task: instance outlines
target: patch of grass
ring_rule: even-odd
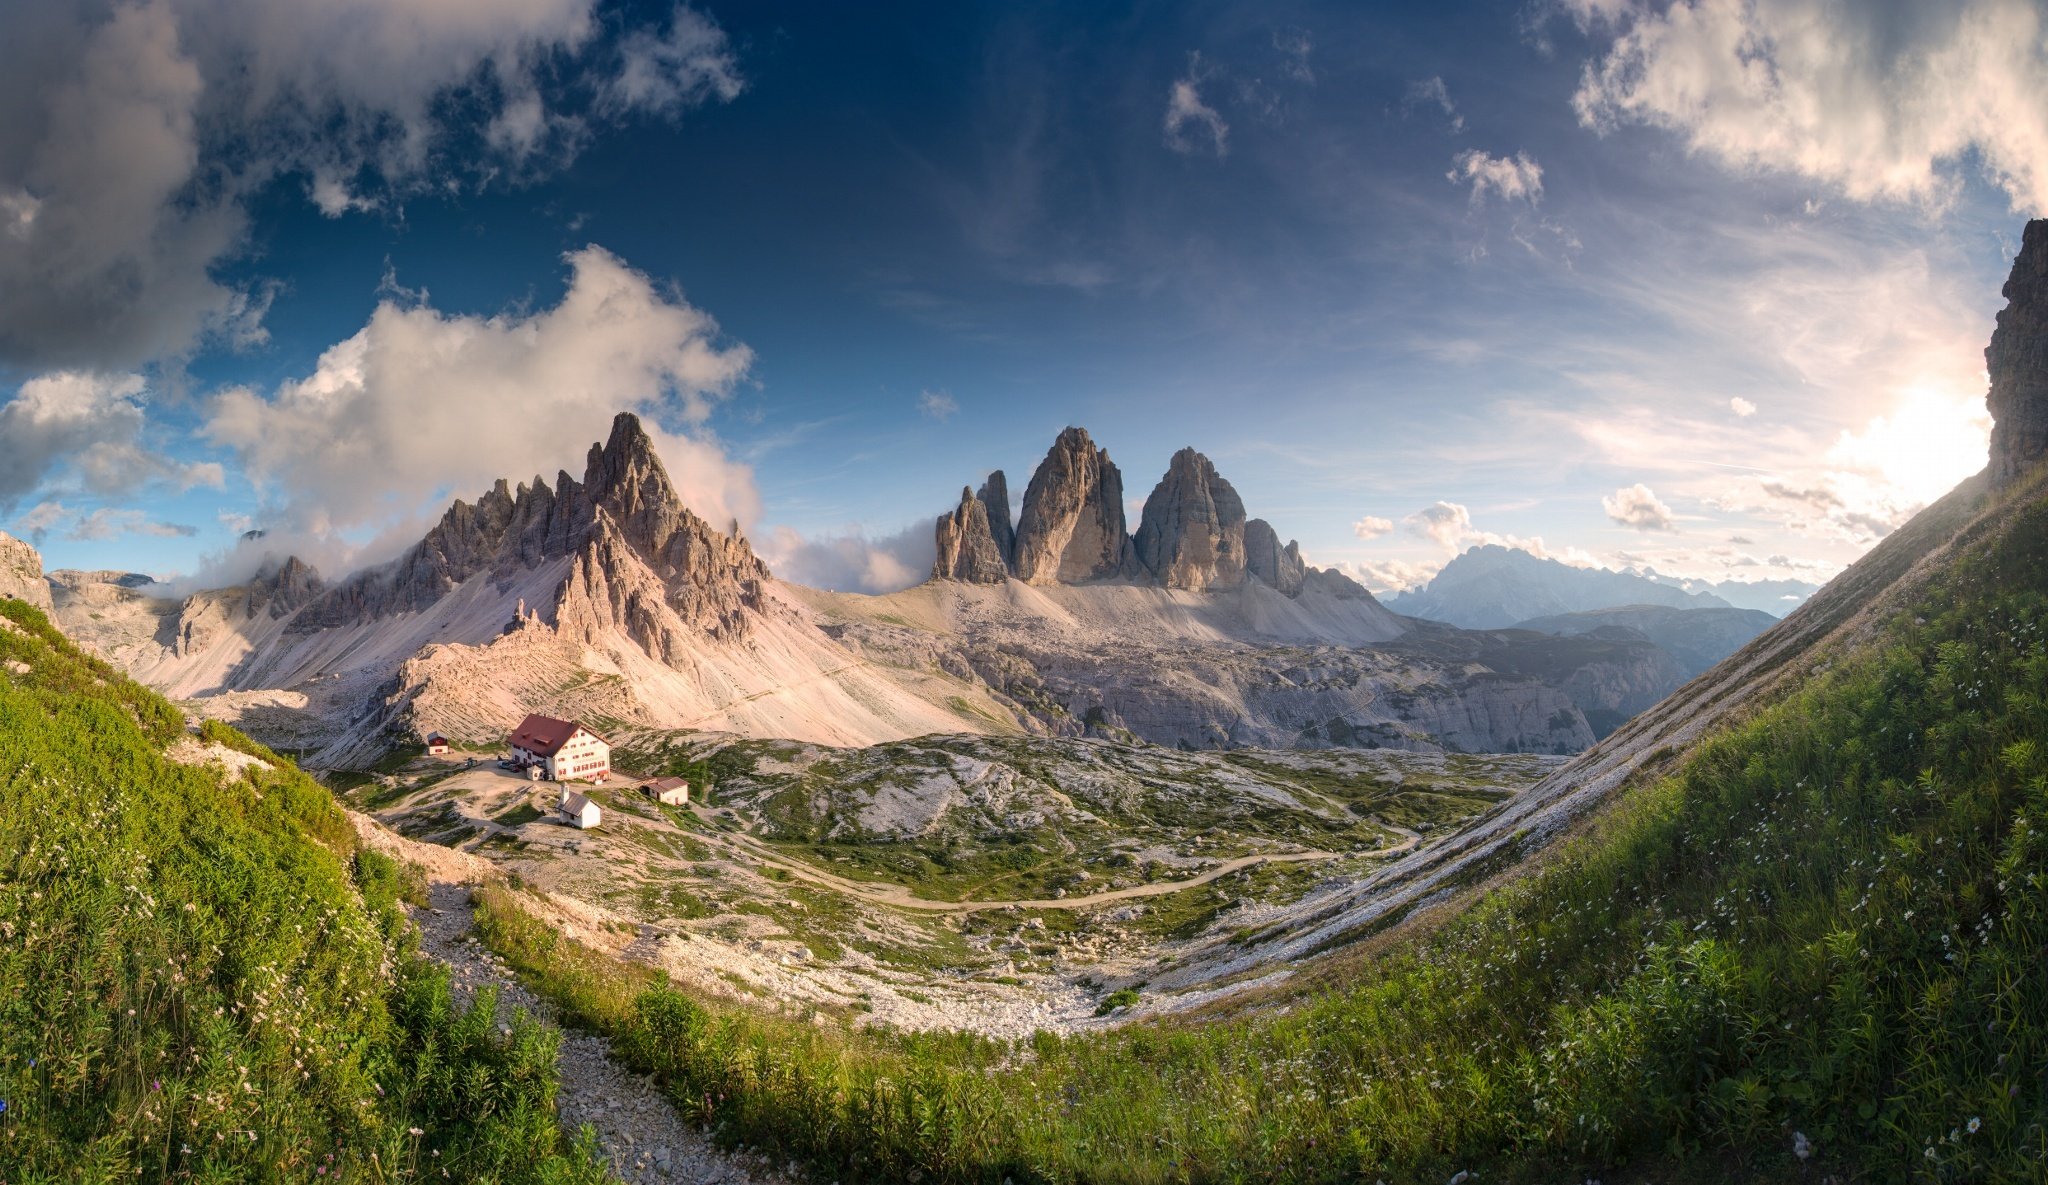
[[[444,969],[418,958],[399,901],[425,899],[417,874],[355,847],[354,831],[327,791],[285,761],[234,780],[162,756],[184,725],[170,704],[69,645],[33,607],[0,599],[0,659],[30,663],[29,675],[0,677],[0,1100],[0,1174],[18,1181],[381,1181],[437,1175],[505,1182],[595,1182],[606,1178],[590,1147],[564,1141],[554,1116],[556,1034],[522,1017],[501,1034],[489,999],[457,1008]],[[218,725],[207,736],[245,752],[262,748]]]

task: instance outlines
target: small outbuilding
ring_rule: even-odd
[[[689,802],[689,782],[679,777],[665,776],[655,778],[643,783],[642,790],[649,797],[665,805],[685,806]]]
[[[425,750],[427,754],[436,756],[446,754],[451,747],[447,738],[438,732],[430,732],[424,739]]]
[[[599,806],[583,793],[565,790],[559,808],[570,824],[578,829],[589,830],[601,825],[602,812]]]

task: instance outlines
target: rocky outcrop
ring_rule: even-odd
[[[1990,384],[1986,402],[1994,423],[1990,441],[1989,474],[1994,485],[2008,484],[2048,454],[2048,219],[2028,222],[2021,247],[2003,291],[2009,305],[1997,315],[1996,326],[1985,355]]]
[[[1245,524],[1244,537],[1247,571],[1270,587],[1289,596],[1297,595],[1302,590],[1307,570],[1296,541],[1289,541],[1283,548],[1279,543],[1277,532],[1264,519],[1252,519]]]
[[[1192,448],[1183,448],[1172,457],[1167,472],[1147,499],[1133,543],[1137,561],[1166,587],[1199,591],[1241,585],[1246,575],[1245,509],[1233,487],[1219,475],[1210,460]]]
[[[1096,448],[1085,430],[1071,427],[1063,431],[1034,474],[1025,495],[1016,534],[1013,569],[1018,579],[1034,584],[1079,583],[1128,575],[1136,570],[1126,527],[1121,474],[1105,450]]]
[[[562,471],[552,487],[541,476],[512,488],[503,479],[473,504],[457,500],[425,538],[396,561],[358,574],[314,599],[291,625],[302,633],[429,607],[480,573],[506,580],[551,560],[570,558],[571,573],[544,617],[560,623],[567,616],[586,631],[618,624],[657,657],[675,655],[690,630],[729,640],[747,632],[747,611],[763,609],[768,570],[743,539],[720,533],[684,506],[636,415],[620,413],[606,442],[590,447],[581,484]],[[628,559],[645,571],[629,571]]]
[[[260,612],[266,612],[271,619],[283,618],[316,598],[325,588],[324,582],[316,570],[295,556],[289,556],[280,564],[266,563],[245,588],[245,616],[253,618]]]
[[[30,544],[0,531],[0,597],[23,600],[47,612],[52,611],[52,600],[49,587],[44,577],[40,554]]]
[[[1006,569],[1011,562],[1015,548],[1015,530],[1012,524],[1011,510],[1006,478],[1003,470],[994,470],[984,482],[976,496],[985,508],[992,539]]]
[[[992,531],[988,507],[972,490],[963,487],[959,506],[955,511],[939,517],[936,526],[937,553],[932,573],[933,578],[988,584],[1002,584],[1009,576],[1007,564]]]

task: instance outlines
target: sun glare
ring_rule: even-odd
[[[1830,465],[1865,477],[1886,490],[1895,506],[1920,506],[1939,498],[1960,481],[1985,467],[1991,422],[1981,395],[1922,387],[1906,390],[1890,413],[1873,418],[1861,432],[1843,431],[1827,456]]]

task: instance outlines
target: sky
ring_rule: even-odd
[[[331,575],[397,554],[456,497],[582,465],[617,410],[640,412],[689,504],[721,527],[737,522],[785,579],[868,592],[914,584],[931,562],[931,519],[998,467],[1016,498],[1061,427],[1084,425],[1123,469],[1131,523],[1174,449],[1194,445],[1307,557],[1388,591],[1418,582],[1468,545],[1501,541],[1563,560],[1703,579],[1826,578],[1985,460],[1984,350],[2025,218],[2048,211],[2048,10],[2029,0],[1523,0],[1513,3],[646,4],[587,0],[150,0],[144,4],[15,0],[0,18],[0,528],[36,542],[50,567],[117,568],[205,584],[243,577],[267,549],[297,551]]]

